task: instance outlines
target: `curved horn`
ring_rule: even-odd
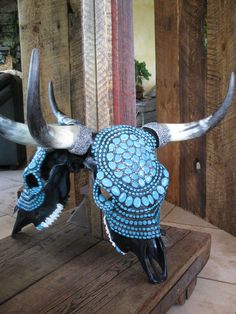
[[[76,120],[72,119],[59,110],[54,94],[54,89],[52,81],[49,81],[48,88],[48,96],[50,105],[52,112],[56,118],[58,123],[61,125],[70,125],[81,124]]]
[[[39,145],[46,147],[56,148],[63,149],[68,149],[73,147],[80,132],[80,128],[78,125],[68,126],[59,126],[47,125],[47,124],[43,117],[40,105],[40,95],[39,72],[39,53],[37,49],[33,49],[31,57],[27,90],[27,119],[30,133]]]
[[[8,140],[12,141],[13,142],[24,145],[37,145],[36,141],[33,138],[30,134],[30,133],[27,126],[23,123],[16,122],[9,119],[1,115],[0,116],[0,135]]]
[[[193,122],[189,123],[169,124],[161,124],[154,122],[149,123],[144,125],[143,128],[150,129],[155,132],[158,137],[159,141],[159,147],[163,146],[169,142],[176,141],[182,141],[196,138],[201,136],[205,134],[209,130],[216,126],[224,117],[226,113],[232,102],[234,91],[234,85],[235,77],[233,71],[231,74],[229,86],[227,94],[223,102],[217,110],[211,115],[206,118]]]

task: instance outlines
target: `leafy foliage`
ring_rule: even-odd
[[[139,62],[139,61],[135,59],[135,81],[136,85],[141,86],[142,86],[143,80],[144,79],[149,80],[149,78],[151,75],[147,69],[146,67],[146,63],[144,62]]]

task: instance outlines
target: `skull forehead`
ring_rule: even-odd
[[[155,152],[156,142],[155,138],[145,130],[127,126],[117,126],[100,132],[95,139],[92,150],[97,166],[97,174],[94,186],[94,198],[96,203],[104,212],[110,229],[118,233],[127,237],[142,239],[157,237],[160,235],[159,218],[160,215],[159,210],[165,195],[169,179],[169,175],[165,167],[158,162]],[[111,195],[111,199],[107,200],[99,191],[101,187],[106,189]]]
[[[166,188],[168,184],[168,179],[169,175],[166,169],[157,160],[155,152],[156,139],[144,130],[128,126],[116,126],[102,131],[96,136],[92,150],[97,166],[97,183],[108,191],[122,202],[123,199],[129,203],[133,200],[138,197],[134,203],[137,207],[141,201],[142,206],[147,206],[160,197],[164,196]]]

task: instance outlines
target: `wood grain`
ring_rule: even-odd
[[[164,0],[155,1],[155,25],[156,47],[157,98],[157,118],[158,122],[169,123],[176,123],[180,122],[180,107],[179,103],[180,99],[179,92],[180,88],[179,73],[179,8],[179,3],[175,0],[166,1]],[[158,158],[170,172],[170,183],[167,195],[167,200],[175,204],[180,204],[180,150],[179,143],[172,143],[158,150]]]
[[[236,235],[236,175],[236,129],[235,125],[236,117],[236,105],[234,96],[234,102],[228,113],[222,122],[207,135],[207,151],[206,182],[207,186],[206,195],[206,216],[209,221],[215,225],[235,235]],[[224,99],[227,89],[230,72],[236,70],[236,6],[234,1],[227,0],[219,1],[208,0],[208,14],[207,18],[208,24],[208,60],[207,83],[208,113],[212,113],[216,109],[218,104]]]
[[[19,22],[21,49],[24,91],[26,92],[28,76],[28,70],[32,48],[38,48],[40,53],[40,80],[41,88],[40,92],[41,106],[45,119],[49,122],[56,122],[51,112],[48,101],[48,81],[52,80],[54,84],[55,94],[56,98],[61,110],[70,116],[71,112],[70,74],[69,41],[67,0],[61,0],[57,1],[53,0],[48,1],[44,0],[39,2],[35,0],[31,1],[27,0],[18,1]],[[75,207],[75,193],[72,185],[68,207]],[[34,149],[28,147],[28,159],[32,156]]]
[[[180,97],[180,110],[181,122],[187,122],[196,121],[205,117],[206,115],[205,87],[206,81],[206,49],[204,46],[204,31],[206,16],[206,1],[189,0],[185,1],[180,1],[179,26],[179,45],[180,53],[179,57]],[[206,179],[206,148],[205,137],[201,137],[197,139],[180,143],[180,206],[202,217],[205,217]]]
[[[71,104],[71,111],[72,117],[78,120],[85,125],[86,120],[85,103],[85,95],[84,91],[85,81],[84,55],[83,46],[83,39],[82,8],[81,1],[70,0],[68,3],[68,17],[69,39],[70,66],[70,82]],[[75,193],[75,201],[76,205],[80,204],[84,197],[82,193],[81,194],[81,189],[88,185],[88,172],[81,170],[79,174],[75,174],[72,179],[74,183]]]
[[[169,279],[161,285],[152,285],[148,283],[145,275],[135,256],[131,254],[124,256],[116,254],[110,243],[103,240],[80,255],[76,255],[53,271],[47,274],[48,269],[54,265],[54,261],[42,267],[41,273],[45,272],[45,276],[39,280],[33,275],[34,283],[32,283],[30,275],[23,276],[27,270],[18,267],[18,284],[15,288],[18,292],[12,293],[10,299],[0,306],[0,312],[5,313],[73,313],[77,312],[86,313],[149,313],[156,309],[162,309],[162,313],[166,312],[191,283],[208,259],[210,247],[210,236],[202,233],[178,229],[171,227],[165,227],[168,239],[167,256],[169,272]],[[48,260],[49,251],[52,258],[57,261],[63,261],[67,250],[73,247],[72,252],[78,245],[77,240],[72,242],[73,233],[70,238],[69,234],[65,239],[59,236],[56,246],[54,241],[55,237],[42,242],[41,261],[45,256]],[[9,273],[6,283],[6,290],[10,291],[9,287],[13,286],[15,273]],[[33,259],[27,250],[19,258],[27,262]],[[36,254],[39,244],[35,244],[31,251]],[[9,262],[17,265],[18,255]],[[28,280],[32,284],[23,290]],[[33,264],[30,268],[29,272],[37,266]],[[58,249],[62,242],[62,250]],[[86,248],[83,243],[82,249]],[[7,271],[9,266],[5,265]]]
[[[135,84],[134,61],[133,25],[132,8],[132,1],[128,0],[111,0],[112,10],[112,61],[113,83],[114,114],[113,123],[118,124],[136,125],[136,107]]]
[[[1,283],[8,281],[8,285],[3,289],[0,290],[0,304],[28,287],[67,262],[96,243],[98,241],[88,236],[87,237],[85,230],[78,230],[78,227],[65,221],[68,217],[68,212],[56,225],[41,233],[39,237],[37,237],[37,232],[34,228],[34,234],[31,236],[36,238],[31,241],[28,234],[24,237],[19,236],[15,240],[8,238],[2,243],[10,243],[14,242],[13,246],[7,248],[8,250],[1,253],[0,274],[0,279]],[[1,244],[1,249],[3,248]]]
[[[97,94],[98,126],[98,130],[108,127],[112,124],[113,116],[113,108],[112,85],[112,35],[111,2],[108,0],[102,0],[98,1],[95,1],[95,34],[96,56],[96,74]]]
[[[23,74],[23,78],[24,90],[26,91],[29,64],[31,52],[34,47],[38,48],[40,52],[40,69],[41,93],[40,93],[42,108],[46,119],[50,121],[55,121],[48,105],[48,96],[47,89],[49,80],[53,80],[56,97],[60,105],[61,110],[69,115],[71,114],[70,97],[70,69],[69,58],[68,35],[67,1],[63,0],[55,1],[35,1],[23,0],[19,2],[19,20],[21,47]]]

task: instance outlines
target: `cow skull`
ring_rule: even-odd
[[[35,155],[23,173],[24,183],[24,188],[16,205],[17,217],[13,232],[13,236],[28,224],[33,223],[37,229],[41,230],[51,225],[59,215],[68,197],[70,187],[69,172],[79,172],[81,168],[87,168],[93,173],[94,179],[93,196],[96,203],[103,212],[105,225],[111,242],[120,253],[131,251],[136,254],[151,283],[159,283],[167,279],[167,269],[164,245],[161,238],[160,221],[160,209],[166,193],[169,179],[168,171],[156,160],[155,149],[165,145],[170,142],[193,139],[203,135],[222,120],[232,102],[234,90],[234,73],[231,74],[228,92],[226,97],[215,113],[204,119],[190,123],[166,124],[154,122],[146,124],[140,129],[129,126],[116,126],[102,130],[96,134],[92,134],[91,130],[76,120],[69,118],[59,110],[54,96],[53,85],[49,82],[49,102],[53,113],[57,120],[57,124],[47,124],[42,114],[40,101],[39,70],[39,54],[37,49],[33,49],[31,58],[27,91],[27,121],[28,125],[12,121],[0,115],[0,135],[11,141],[25,145],[33,145],[38,147]],[[103,194],[104,189],[110,196]]]

